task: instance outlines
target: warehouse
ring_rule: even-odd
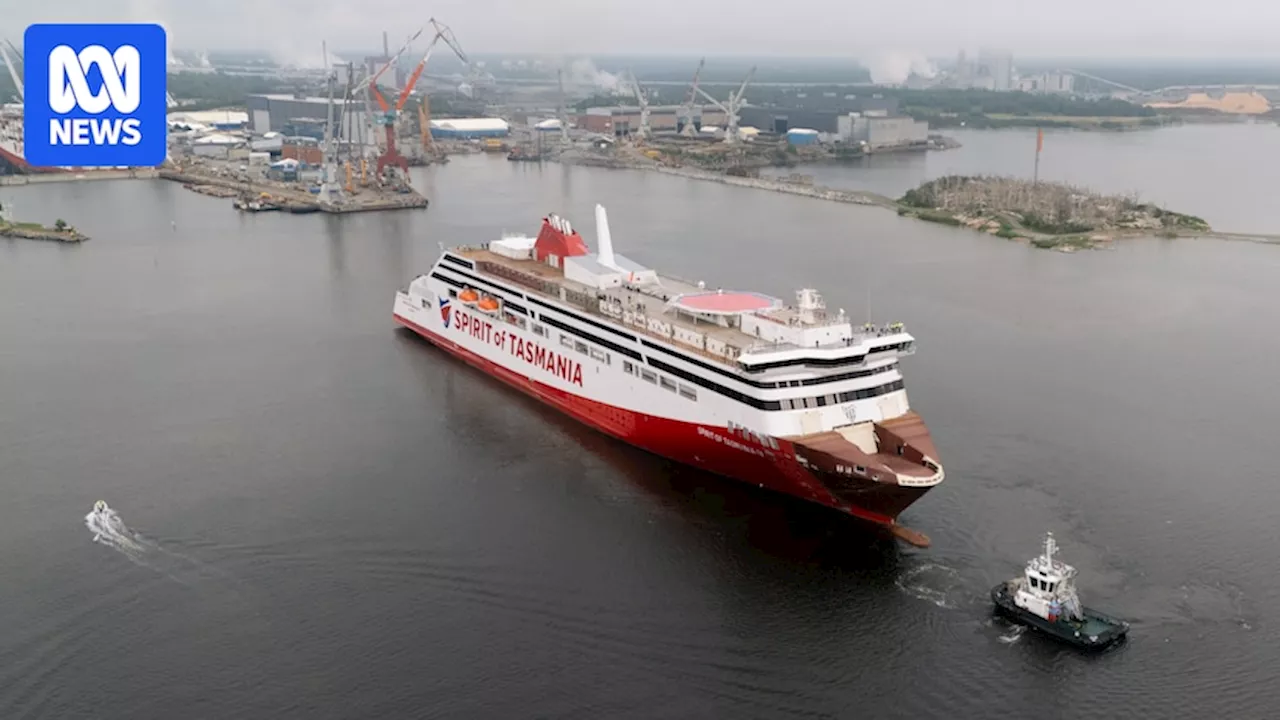
[[[465,139],[503,137],[509,135],[510,130],[508,125],[504,120],[496,118],[450,118],[430,121],[430,129],[432,138]]]
[[[329,100],[325,98],[285,94],[251,94],[247,98],[250,129],[256,134],[285,131],[289,134],[312,134],[298,132],[298,125],[313,126],[318,124],[322,127],[329,115]],[[363,105],[352,100],[344,115],[343,110],[344,99],[334,98],[334,120],[339,124],[334,136],[341,138],[359,137],[360,127],[367,122]]]
[[[822,133],[834,134],[838,132],[839,118],[852,112],[870,115],[893,116],[897,111],[898,104],[896,98],[888,97],[853,95],[837,96],[833,93],[810,96],[802,92],[790,97],[783,98],[784,102],[766,105],[754,105],[743,108],[740,113],[740,125],[757,127],[766,132],[783,135],[791,128],[815,129]]]
[[[637,106],[590,107],[578,120],[578,126],[592,132],[620,136],[626,136],[640,127],[641,109]],[[649,106],[649,126],[653,132],[674,132],[680,128],[684,120],[680,106]],[[704,125],[723,125],[725,121],[724,112],[714,106],[695,107],[693,111],[695,128]]]
[[[868,149],[875,150],[888,148],[924,145],[928,142],[929,127],[927,122],[915,120],[909,117],[876,117],[850,113],[839,118],[838,135],[843,142],[858,143],[865,143]]]

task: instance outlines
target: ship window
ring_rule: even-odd
[[[624,360],[623,365],[624,372],[634,375],[635,369],[634,365],[630,361]]]
[[[691,400],[697,400],[696,392],[694,389],[684,385],[679,385],[679,393],[681,396]]]
[[[656,383],[657,375],[651,371],[641,369],[641,377],[646,381],[652,383]]]
[[[544,326],[537,324],[533,324],[533,330],[534,334],[540,336],[546,336],[546,330]]]
[[[590,348],[590,356],[594,359],[600,361],[606,361],[606,354],[602,351],[598,350],[594,348]]]
[[[584,354],[588,353],[588,349],[586,344],[581,342],[574,342],[574,349],[578,352]]]
[[[866,469],[864,466],[858,465],[856,466],[855,467],[855,472],[859,474],[864,474],[866,473]]]
[[[664,389],[674,392],[677,390],[676,383],[665,377],[660,377],[660,386]]]
[[[560,342],[562,346],[569,348],[573,348],[573,340],[566,335],[561,334],[560,338]]]
[[[451,298],[457,298],[458,293],[456,289],[450,289],[449,288],[448,293]]]

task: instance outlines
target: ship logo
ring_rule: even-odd
[[[442,297],[439,301],[439,309],[445,328],[448,328],[450,324],[450,300]]]

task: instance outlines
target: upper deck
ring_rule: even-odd
[[[476,272],[508,281],[549,300],[562,302],[718,362],[757,378],[762,374],[779,376],[862,363],[872,353],[906,354],[913,350],[913,338],[898,324],[889,326],[853,325],[843,311],[829,312],[816,290],[800,290],[793,305],[756,292],[709,290],[703,284],[663,275],[613,253],[602,208],[598,209],[598,230],[602,240],[599,254],[587,254],[579,236],[568,224],[552,216],[545,220],[540,238],[508,238],[481,246],[452,248],[450,253],[473,262]],[[542,245],[548,234],[553,235],[551,245]],[[561,250],[565,255],[545,252],[548,248]]]

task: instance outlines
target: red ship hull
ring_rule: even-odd
[[[886,528],[902,540],[921,547],[928,546],[929,540],[921,534],[898,525],[895,518],[931,488],[868,483],[856,491],[858,502],[854,504],[840,498],[831,490],[832,478],[813,472],[798,461],[792,444],[784,439],[778,439],[782,452],[769,455],[744,452],[743,443],[724,434],[724,429],[642,414],[590,400],[519,375],[397,314],[395,320],[439,347],[488,374],[556,408],[583,423],[627,443],[665,458],[708,472],[817,503]]]

